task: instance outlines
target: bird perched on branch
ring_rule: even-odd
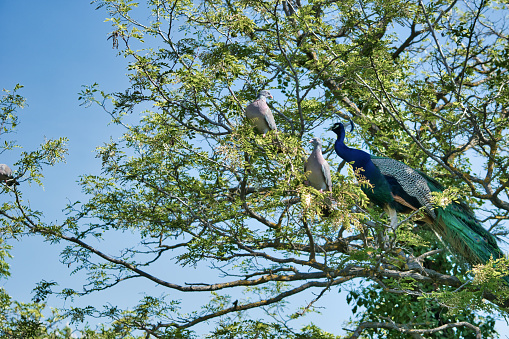
[[[482,227],[472,211],[466,203],[453,201],[444,208],[432,206],[432,192],[444,192],[444,187],[421,171],[413,169],[405,164],[390,158],[373,156],[364,151],[348,147],[344,144],[345,134],[345,126],[341,123],[336,123],[330,129],[338,135],[335,144],[335,152],[346,161],[352,163],[354,169],[368,180],[373,187],[362,187],[365,193],[372,202],[386,210],[391,218],[391,227],[397,227],[397,213],[410,213],[422,208],[425,215],[423,220],[449,247],[452,253],[459,256],[471,264],[485,264],[492,256],[495,260],[504,256],[497,244],[495,237]]]
[[[12,174],[12,170],[5,164],[0,164],[0,182],[4,182],[9,186],[15,185],[19,185],[19,181],[18,183],[16,179],[15,180]]]
[[[307,182],[311,186],[323,193],[325,191],[332,192],[332,182],[330,168],[322,153],[322,141],[318,138],[314,138],[309,141],[313,143],[314,148],[304,166],[305,173],[308,173],[307,178]],[[333,202],[332,197],[328,197],[326,201],[326,207],[322,209],[322,212],[325,217],[329,216],[332,211]]]
[[[322,153],[322,141],[318,138],[314,138],[309,142],[312,142],[314,147],[312,152],[306,162],[304,166],[305,172],[310,172],[307,177],[309,184],[313,187],[322,192],[325,191],[332,191],[332,182],[331,177],[330,168]]]
[[[246,116],[254,125],[259,133],[264,135],[271,130],[277,131],[277,127],[271,110],[266,101],[268,97],[271,99],[273,98],[271,94],[268,90],[261,90],[258,95],[257,99],[247,106],[245,112]]]

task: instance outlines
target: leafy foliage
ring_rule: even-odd
[[[452,189],[435,198],[440,206],[459,198],[483,212],[485,225],[502,237],[509,212],[508,189],[508,40],[505,25],[506,5],[493,1],[466,2],[383,0],[307,1],[191,0],[163,1],[103,0],[94,2],[107,11],[113,30],[109,38],[122,56],[129,59],[130,88],[111,94],[102,92],[96,84],[84,87],[80,97],[84,105],[99,104],[112,118],[112,123],[124,127],[124,135],[97,148],[103,174],[82,176],[80,184],[90,200],[67,205],[65,220],[59,224],[45,222],[42,212],[23,204],[21,190],[2,189],[13,200],[2,207],[3,233],[15,235],[28,231],[68,245],[62,254],[62,261],[88,274],[81,290],[65,288],[54,292],[44,283],[39,285],[42,298],[52,292],[68,299],[117,287],[134,278],[167,292],[163,295],[147,293],[133,308],[121,309],[117,306],[72,308],[62,313],[78,323],[90,316],[112,320],[112,335],[134,336],[136,331],[158,338],[191,338],[194,325],[210,323],[212,335],[225,338],[259,337],[334,338],[312,324],[296,332],[290,322],[312,311],[324,296],[351,281],[370,281],[349,294],[357,319],[349,337],[406,336],[493,337],[493,317],[479,318],[483,298],[490,300],[490,310],[505,312],[506,301],[494,294],[507,295],[496,264],[472,268],[451,255],[438,240],[419,224],[420,213],[402,217],[398,232],[387,232],[387,218],[380,209],[371,206],[359,186],[369,184],[357,179],[349,166],[331,155],[331,135],[323,130],[339,119],[352,119],[358,127],[348,140],[351,146],[368,148],[373,154],[390,156],[430,175]],[[303,161],[307,158],[306,140],[319,135],[324,138],[324,153],[337,172],[333,176],[334,213],[326,219],[321,210],[328,201],[326,195],[304,184]],[[26,180],[41,183],[42,165],[64,160],[65,139],[45,142],[38,151],[22,154],[17,171]],[[258,136],[244,116],[244,108],[263,87],[277,94],[271,104],[279,131]],[[11,104],[21,106],[23,99],[9,94],[1,104],[4,123],[16,126]],[[180,292],[208,293],[209,299],[189,312],[183,305]],[[197,282],[172,272],[175,266],[183,270],[210,268]],[[304,305],[289,304],[289,297],[313,291],[313,298]],[[112,240],[122,237],[122,247]]]

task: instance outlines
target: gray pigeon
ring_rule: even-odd
[[[305,164],[305,172],[310,172],[307,177],[309,184],[313,187],[322,192],[325,191],[332,191],[332,183],[330,170],[329,166],[327,162],[324,158],[322,154],[322,144],[320,138],[314,138],[309,142],[313,142],[314,148],[311,154],[307,160]]]
[[[266,100],[268,98],[273,98],[268,90],[261,90],[258,95],[257,99],[246,107],[246,117],[252,122],[259,132],[264,135],[271,130],[277,131],[277,127],[273,116],[270,107],[267,105]]]
[[[13,184],[18,185],[20,184],[13,178],[12,171],[6,164],[0,164],[0,182],[5,182],[8,186],[12,186]]]

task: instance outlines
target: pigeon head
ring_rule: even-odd
[[[273,97],[270,92],[269,90],[261,90],[258,95],[258,97],[263,97],[261,96],[272,99]]]
[[[314,138],[310,140],[311,141],[308,141],[312,143],[314,147],[320,146],[321,148],[322,144],[321,139],[319,138]]]

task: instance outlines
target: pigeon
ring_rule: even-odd
[[[0,164],[0,182],[4,182],[9,186],[15,185],[19,185],[19,183],[13,178],[12,171],[6,164]]]
[[[322,144],[320,138],[313,138],[310,142],[314,144],[314,149],[304,165],[305,172],[309,172],[305,183],[313,187],[323,193],[327,190],[328,194],[324,201],[324,206],[320,209],[323,216],[328,218],[334,210],[337,204],[332,196],[332,182],[330,168],[327,162],[322,155]]]
[[[311,154],[307,160],[304,167],[306,172],[310,172],[307,178],[310,185],[321,192],[326,191],[332,191],[332,183],[330,170],[329,166],[327,162],[324,158],[322,154],[322,141],[318,138],[314,138],[309,142],[313,142],[314,148]]]
[[[277,131],[277,127],[273,116],[270,108],[267,104],[266,99],[269,98],[273,98],[271,94],[268,90],[261,90],[258,95],[257,99],[247,106],[245,112],[247,117],[254,125],[259,132],[261,132],[265,138],[265,134],[271,130]]]

